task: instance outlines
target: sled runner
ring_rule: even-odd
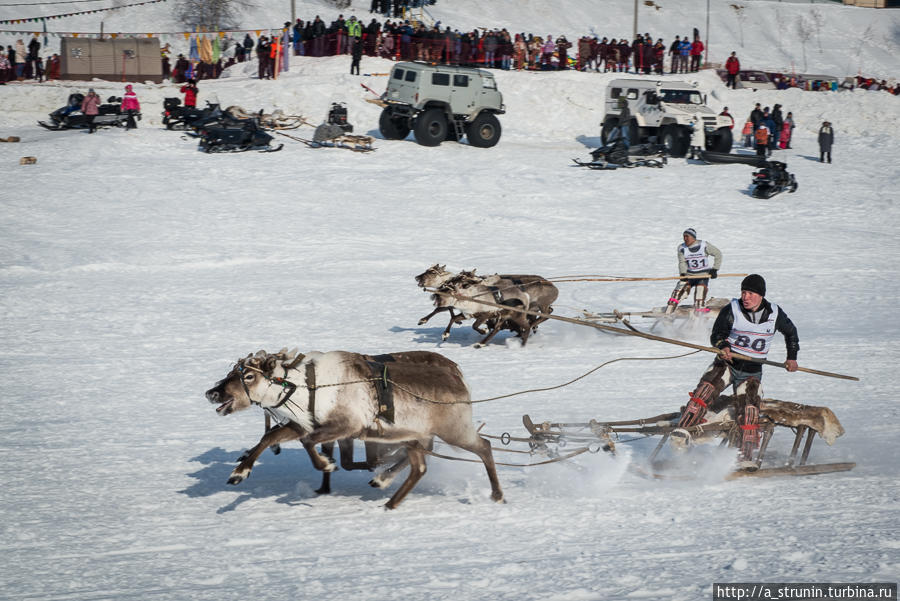
[[[591,452],[604,451],[616,455],[616,446],[651,437],[659,437],[658,442],[646,461],[633,466],[632,471],[639,475],[656,479],[691,479],[701,475],[690,471],[674,471],[677,461],[657,459],[674,433],[687,454],[691,446],[712,441],[734,448],[740,445],[741,430],[734,417],[733,398],[722,394],[716,404],[721,408],[719,412],[707,414],[711,418],[698,426],[678,428],[680,412],[667,413],[642,419],[604,422],[592,420],[586,423],[534,423],[528,415],[523,415],[523,423],[529,434],[527,441],[532,453],[552,457],[560,455],[560,448],[571,453],[573,447],[580,446]],[[762,399],[760,406],[761,439],[755,458],[756,469],[733,470],[725,476],[726,480],[748,477],[765,477],[811,475],[852,470],[856,463],[849,462],[816,464],[808,462],[816,433],[830,445],[845,431],[830,409],[771,399]],[[775,431],[788,428],[794,432],[793,444],[786,458],[770,459],[769,446]],[[515,440],[506,433],[500,440],[505,444]],[[677,452],[669,449],[669,455]]]

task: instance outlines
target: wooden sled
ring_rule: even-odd
[[[761,441],[755,460],[758,469],[729,472],[724,479],[729,480],[748,477],[769,477],[811,475],[847,471],[851,470],[857,464],[850,462],[814,464],[807,463],[816,433],[830,445],[845,431],[830,409],[771,399],[763,399],[760,408]],[[659,436],[659,441],[650,455],[645,465],[636,465],[632,471],[642,476],[654,479],[693,479],[696,475],[671,473],[666,462],[656,460],[677,427],[680,412],[673,412],[642,419],[606,422],[594,420],[584,423],[560,423],[546,422],[534,423],[528,415],[523,415],[523,423],[530,436],[527,440],[532,452],[550,456],[559,455],[559,448],[582,444],[594,453],[600,450],[615,454],[617,445],[648,437]],[[740,428],[734,420],[729,409],[731,396],[721,395],[717,403],[724,409],[709,422],[682,429],[695,444],[717,439],[724,445],[737,447],[740,440]],[[795,434],[789,458],[781,465],[765,464],[768,446],[777,428],[789,428]]]
[[[707,302],[706,307],[709,311],[695,312],[692,303],[686,302],[678,307],[670,314],[666,314],[666,307],[657,307],[647,311],[615,311],[604,313],[596,313],[583,309],[582,314],[584,319],[590,321],[598,323],[617,323],[636,318],[657,319],[713,318],[717,316],[720,310],[730,303],[730,299],[712,297]]]
[[[317,141],[308,139],[278,131],[279,134],[302,143],[311,148],[341,148],[357,152],[370,152],[376,150],[372,145],[374,138],[370,136],[346,134],[325,140]]]

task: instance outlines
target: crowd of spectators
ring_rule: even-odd
[[[36,35],[30,41],[26,47],[22,39],[17,40],[15,44],[7,46],[5,52],[0,45],[0,85],[12,81],[34,80],[41,81],[60,78],[60,59],[57,53],[45,59],[40,56],[41,45]]]
[[[285,23],[283,30],[262,34],[255,39],[248,33],[241,39],[225,36],[220,57],[214,63],[190,60],[181,53],[172,65],[167,44],[163,49],[163,77],[179,84],[192,79],[217,78],[226,67],[257,58],[259,78],[272,78],[275,73],[275,60],[284,54],[318,57],[352,54],[358,71],[359,56],[379,57],[395,60],[418,60],[446,64],[510,70],[558,70],[575,69],[583,71],[652,74],[697,72],[701,67],[705,48],[696,29],[692,35],[676,36],[670,43],[649,33],[639,34],[632,39],[584,36],[572,42],[563,35],[541,35],[497,29],[480,28],[464,32],[437,23],[430,27],[403,19],[409,8],[435,0],[370,0],[370,21],[366,24],[352,16],[346,20],[342,15],[328,24],[318,16],[310,20],[297,19],[294,23]],[[4,54],[0,47],[0,83],[12,80],[60,78],[60,58],[55,54],[43,61],[39,54],[40,44],[36,35],[26,47],[21,39]],[[856,87],[900,94],[900,84],[889,85],[886,81],[857,77]],[[788,75],[779,75],[774,80],[779,89],[803,85],[814,90],[830,89],[824,81],[806,84]]]

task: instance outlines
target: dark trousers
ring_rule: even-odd
[[[827,157],[827,162],[830,163],[832,162],[831,157],[831,153],[830,149],[826,150],[824,149],[820,149],[820,162],[825,162]]]
[[[126,111],[127,116],[126,121],[126,129],[133,129],[138,128],[135,119],[136,111],[132,109]]]

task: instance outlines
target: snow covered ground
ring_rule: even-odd
[[[449,142],[435,148],[377,138],[373,154],[308,148],[287,138],[278,154],[204,155],[188,140],[159,126],[162,98],[178,94],[171,85],[136,85],[145,113],[138,131],[50,132],[35,125],[85,82],[1,87],[0,137],[20,136],[22,143],[0,145],[0,311],[0,364],[8,377],[0,405],[1,598],[20,600],[208,600],[301,598],[580,600],[709,598],[712,582],[896,582],[900,573],[897,377],[890,372],[900,360],[894,307],[900,287],[896,169],[900,123],[897,98],[878,92],[809,93],[728,91],[710,73],[697,76],[714,109],[727,105],[741,123],[755,103],[781,104],[798,118],[793,150],[777,152],[800,182],[798,193],[760,202],[747,195],[751,167],[672,160],[666,168],[594,172],[571,165],[599,143],[599,97],[612,75],[497,73],[508,109],[499,146],[486,150]],[[298,444],[263,456],[249,479],[235,488],[225,483],[237,457],[263,432],[258,410],[220,418],[202,395],[238,358],[261,348],[372,352],[434,349],[460,364],[475,399],[563,383],[613,358],[678,356],[683,349],[554,321],[545,323],[524,349],[505,333],[484,349],[473,349],[476,333],[460,326],[441,344],[442,318],[416,325],[432,306],[411,278],[435,262],[491,273],[673,275],[681,232],[689,225],[724,251],[723,272],[759,272],[800,330],[802,366],[859,376],[852,382],[766,368],[766,396],[832,408],[848,432],[830,448],[817,439],[813,460],[858,462],[854,471],[813,477],[722,482],[730,457],[708,449],[698,482],[646,481],[626,469],[651,452],[652,440],[620,445],[622,455],[588,454],[561,465],[498,469],[507,503],[493,504],[483,467],[430,458],[428,473],[396,512],[381,509],[391,492],[369,488],[367,472],[335,472],[331,497],[316,496],[319,478]],[[542,420],[626,419],[678,409],[711,358],[703,354],[673,360],[617,362],[566,388],[475,405],[485,433],[523,435],[522,414]],[[384,78],[349,76],[349,58],[294,60],[289,75],[259,83],[239,72],[217,82],[201,82],[201,96],[253,110],[279,108],[320,122],[332,101],[346,101],[355,132],[377,135],[378,107],[365,102],[361,81],[380,92]],[[665,303],[671,283],[562,283],[556,313],[644,309]],[[824,118],[836,124],[834,164],[819,164],[815,132]],[[655,333],[706,344],[709,326],[655,329]],[[737,295],[739,278],[719,278],[713,296]],[[770,448],[780,458],[790,452],[790,434],[781,432]],[[386,72],[391,64],[364,58],[363,72]],[[101,96],[122,92],[120,84],[94,81]],[[497,452],[497,461],[521,462],[523,457]],[[18,166],[19,156],[37,156],[36,165]],[[770,358],[784,359],[780,338]]]

